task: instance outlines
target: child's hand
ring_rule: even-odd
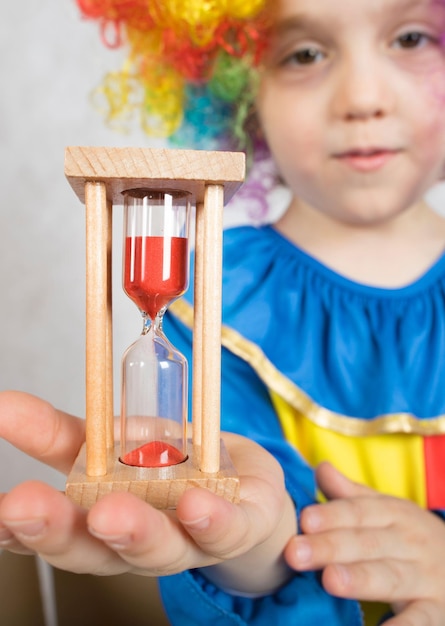
[[[87,511],[74,504],[61,493],[45,484],[35,481],[23,483],[6,495],[0,496],[0,546],[15,552],[36,552],[56,567],[70,571],[105,575],[130,572],[156,576],[174,573],[187,569],[223,563],[208,569],[210,578],[241,591],[266,592],[283,583],[290,574],[283,560],[278,558],[287,542],[295,532],[295,511],[285,491],[281,468],[274,458],[259,446],[244,438],[232,435],[224,438],[241,480],[241,504],[233,505],[204,489],[191,489],[183,495],[176,512],[160,512],[128,493],[110,493]],[[28,454],[65,473],[70,470],[84,438],[84,421],[60,412],[41,400],[21,393],[7,392],[0,394],[0,436]],[[263,566],[253,568],[251,559]]]
[[[319,486],[329,499],[328,503],[309,507],[302,512],[301,527],[305,535],[292,538],[285,551],[286,560],[290,566],[297,570],[323,569],[323,585],[331,593],[337,596],[362,600],[388,602],[397,616],[385,622],[385,626],[445,626],[445,522],[433,514],[408,501],[382,495],[370,489],[350,481],[328,464],[322,464],[317,471]]]

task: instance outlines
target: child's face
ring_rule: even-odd
[[[445,52],[440,39],[445,30],[445,0],[300,0],[275,0],[277,8],[275,31],[263,73],[258,98],[258,112],[265,135],[283,177],[296,195],[314,207],[344,221],[364,223],[388,218],[413,205],[442,174],[445,162]]]

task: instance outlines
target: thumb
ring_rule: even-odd
[[[339,471],[330,462],[322,462],[316,469],[316,478],[318,486],[328,500],[337,499],[350,498],[362,496],[378,496],[378,492],[366,486],[351,480],[344,474]]]

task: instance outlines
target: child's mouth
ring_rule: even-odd
[[[353,149],[335,155],[336,159],[353,169],[360,172],[371,172],[376,171],[382,168],[394,157],[397,152],[395,150],[384,148],[367,148],[365,149]]]

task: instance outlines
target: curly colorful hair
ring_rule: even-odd
[[[268,18],[265,0],[76,0],[83,16],[98,21],[103,42],[110,48],[127,46],[129,53],[121,69],[107,74],[95,95],[101,94],[107,121],[113,125],[124,124],[137,115],[144,131],[150,136],[168,138],[172,145],[211,149],[243,149],[250,153],[255,139],[255,126],[248,128],[255,96],[256,71],[265,49],[267,38]]]

